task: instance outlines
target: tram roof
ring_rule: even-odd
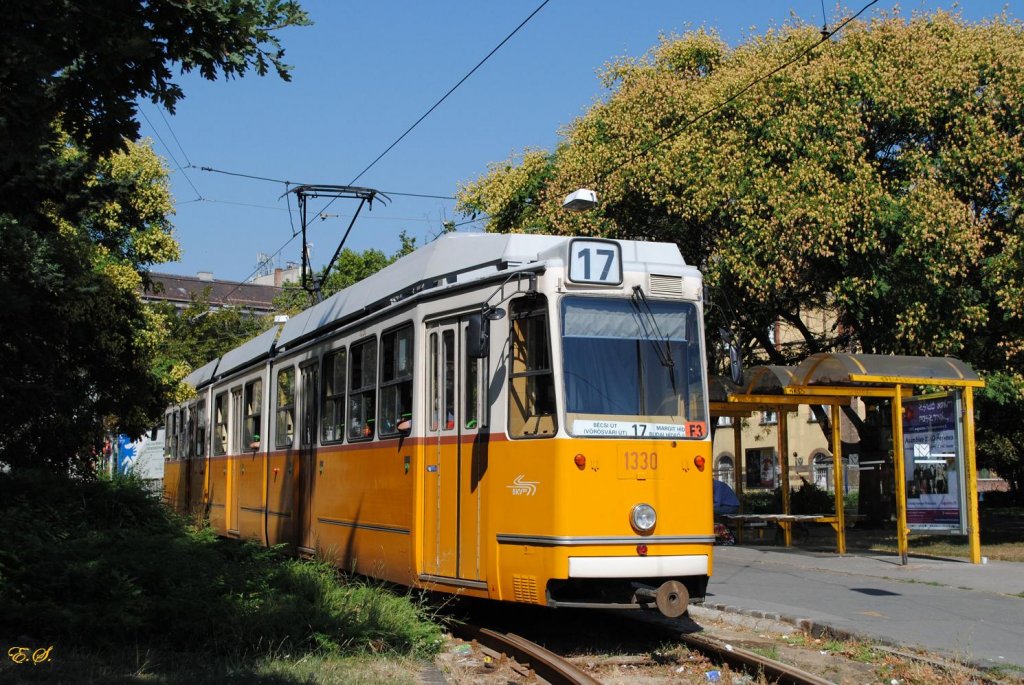
[[[278,341],[279,348],[285,348],[349,318],[382,308],[400,299],[424,290],[449,287],[486,278],[533,264],[540,264],[553,260],[561,261],[570,237],[541,235],[477,233],[449,233],[415,251],[374,274],[291,318],[284,326]],[[632,241],[616,241],[622,246],[623,268],[677,270],[688,268],[675,244]]]
[[[229,351],[220,358],[220,362],[216,369],[217,378],[223,377],[238,369],[251,364],[269,355],[280,330],[280,326],[276,325],[256,337]]]
[[[199,388],[211,381],[216,371],[220,359],[218,358],[209,362],[195,370],[183,379],[183,380],[194,388]]]

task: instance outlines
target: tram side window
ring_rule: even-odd
[[[214,404],[214,418],[213,451],[213,455],[223,455],[227,453],[228,433],[228,425],[227,392],[222,392],[215,397]]]
[[[480,371],[483,360],[464,355],[466,364],[465,373],[465,391],[463,417],[464,426],[468,429],[474,429],[486,424],[481,418],[480,398],[482,394],[480,385],[481,381],[481,375]],[[469,342],[469,331],[467,328],[465,338],[466,348]]]
[[[181,443],[181,459],[187,459],[192,456],[196,447],[196,405],[194,404],[182,412],[182,416],[185,428],[184,439]]]
[[[348,434],[350,440],[363,440],[373,438],[375,431],[376,361],[377,355],[377,339],[369,339],[351,346],[349,360],[349,429]]]
[[[511,303],[510,326],[510,346],[511,370],[509,375],[508,430],[511,437],[552,437],[557,429],[553,371],[551,363],[550,342],[546,298],[537,296],[532,298],[521,298]]]
[[[169,454],[169,458],[173,460],[176,459],[176,444],[178,424],[178,414],[176,410],[171,412],[171,423],[168,430]]]
[[[206,403],[204,399],[197,403],[195,411],[195,420],[196,424],[194,453],[196,457],[205,457],[206,453],[206,438],[207,426]]]
[[[188,443],[187,420],[187,409],[183,408],[179,410],[178,417],[176,443],[176,458],[180,460],[187,456]]]
[[[321,439],[325,442],[340,442],[345,436],[345,350],[342,348],[324,356],[323,400],[320,404],[320,412]]]
[[[293,445],[295,428],[295,371],[294,367],[280,369],[277,375],[277,385],[276,402],[277,406],[275,440],[275,448],[287,448]]]
[[[165,439],[163,449],[163,454],[166,460],[171,455],[172,435],[173,428],[172,419],[172,414],[168,412],[165,415],[164,427],[165,425]]]
[[[410,430],[412,413],[413,359],[413,329],[411,324],[381,335],[381,362],[380,381],[381,387],[380,436],[393,436]]]
[[[429,340],[429,370],[430,374],[428,403],[429,409],[429,431],[437,431],[439,428],[440,404],[440,394],[438,380],[439,356],[439,345],[437,332],[431,332]]]
[[[243,449],[259,449],[261,438],[262,393],[262,380],[258,379],[245,384],[244,395],[244,430],[241,443]]]

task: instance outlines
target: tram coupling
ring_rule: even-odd
[[[637,604],[649,607],[653,604],[663,616],[670,618],[677,618],[687,612],[690,596],[685,585],[677,580],[668,580],[656,588],[647,586],[638,586],[635,590],[635,600]]]

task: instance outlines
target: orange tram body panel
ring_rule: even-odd
[[[700,276],[670,244],[543,236],[451,234],[436,241],[207,364],[189,377],[197,398],[169,408],[166,415],[165,499],[176,510],[205,518],[220,535],[288,546],[300,555],[317,555],[347,570],[413,587],[537,605],[655,608],[672,617],[703,598],[712,567],[713,540],[711,456]]]

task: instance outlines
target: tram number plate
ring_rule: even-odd
[[[640,450],[624,450],[620,455],[618,473],[620,478],[657,478],[659,456],[657,452]]]
[[[656,470],[658,462],[658,456],[656,452],[636,451],[626,451],[624,454],[624,466],[625,470],[639,471]]]

